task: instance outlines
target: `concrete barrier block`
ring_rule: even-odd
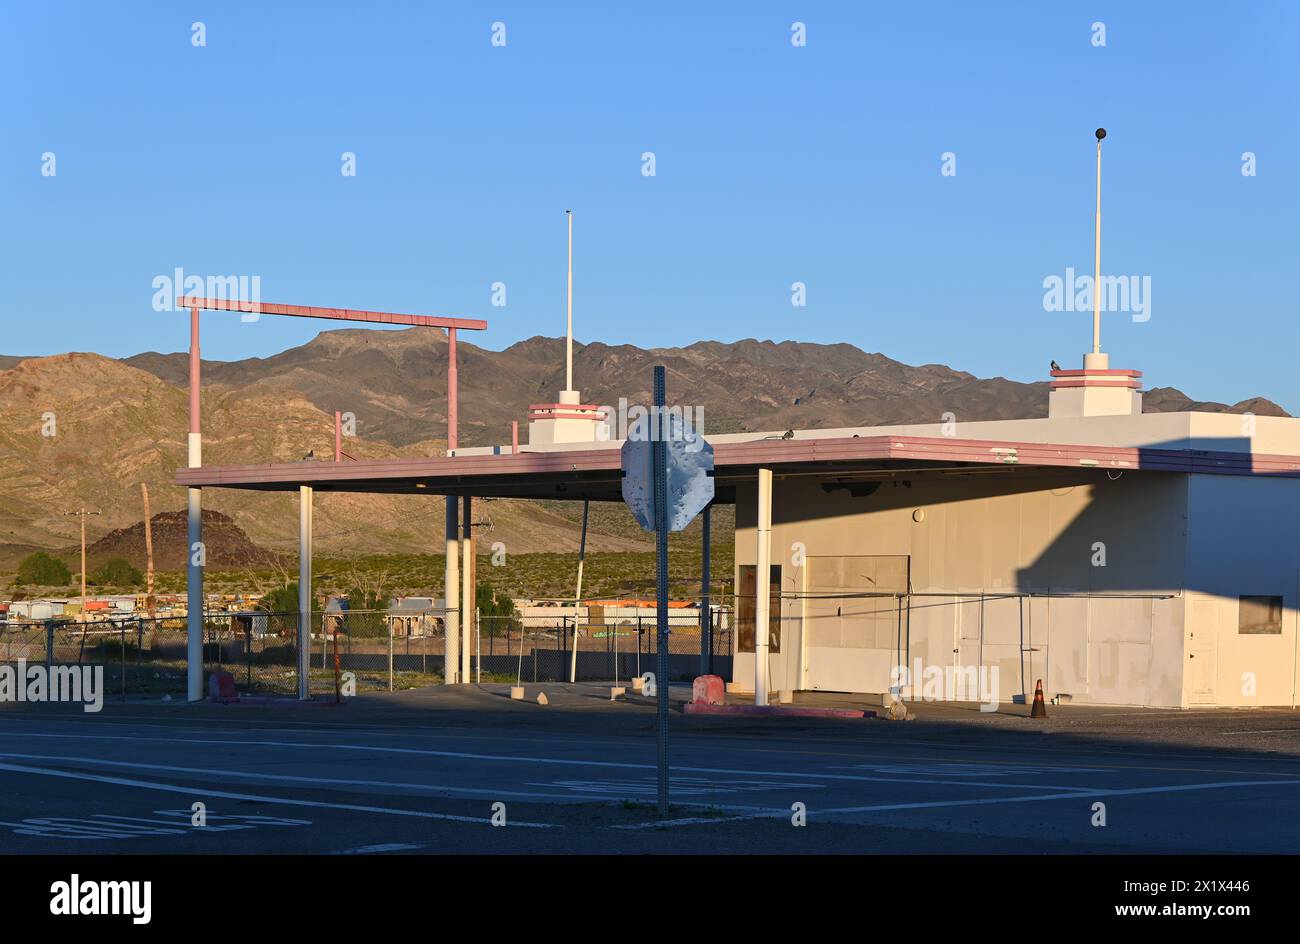
[[[725,703],[725,692],[726,688],[724,680],[718,675],[702,675],[694,679],[692,689],[692,702],[698,704],[711,704],[716,705]]]

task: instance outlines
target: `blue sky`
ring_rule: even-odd
[[[183,315],[152,311],[153,277],[173,272],[260,275],[264,301],[485,317],[490,330],[469,339],[492,348],[564,329],[564,208],[575,209],[575,316],[578,340],[660,346],[751,337],[849,343],[911,363],[943,362],[979,375],[1044,380],[1050,358],[1075,367],[1091,340],[1088,314],[1043,311],[1044,277],[1092,270],[1094,127],[1106,125],[1103,272],[1151,277],[1150,321],[1107,314],[1102,339],[1114,365],[1145,370],[1147,382],[1226,402],[1261,394],[1300,412],[1300,304],[1290,281],[1296,255],[1299,6],[1288,3],[654,3],[201,3],[14,4],[0,33],[0,209],[1,353],[179,351],[187,342]],[[274,353],[316,335],[312,321],[205,315],[204,356],[226,359]],[[807,284],[807,307],[790,305],[792,282]],[[490,305],[490,285],[507,284],[507,306]],[[791,46],[792,22],[806,23],[807,46]],[[356,177],[340,174],[342,152],[356,153]],[[1242,176],[1242,152],[1256,153],[1257,176]],[[493,21],[506,23],[506,47],[491,45]],[[941,175],[941,154],[955,152],[957,176]],[[207,46],[191,45],[192,22],[205,23]],[[41,176],[43,153],[56,154],[57,176]],[[1106,24],[1106,47],[1091,45],[1095,21]],[[656,176],[641,174],[644,151],[655,152]]]

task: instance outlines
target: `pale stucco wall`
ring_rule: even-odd
[[[774,492],[772,562],[782,564],[784,640],[781,653],[772,655],[770,687],[885,692],[900,649],[896,639],[881,646],[827,652],[810,643],[818,634],[812,624],[804,640],[806,559],[845,555],[910,555],[912,590],[909,667],[919,656],[925,666],[998,666],[999,697],[1007,701],[1042,677],[1048,693],[1069,692],[1076,702],[1178,706],[1182,705],[1182,591],[1185,560],[1186,476],[1135,472],[1111,480],[1102,471],[1016,471],[973,475],[901,474],[866,497],[822,489],[829,479],[777,478]],[[755,562],[755,488],[741,488],[738,494],[736,552],[737,566]],[[1055,594],[1089,592],[1094,598],[998,599],[997,594],[1011,591]],[[739,654],[735,663],[738,688],[753,685],[753,655]],[[1105,544],[1106,566],[1093,566],[1097,543]],[[863,613],[864,600],[845,602]]]

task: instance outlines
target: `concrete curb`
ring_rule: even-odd
[[[784,705],[755,706],[751,705],[719,705],[699,703],[686,703],[683,709],[686,714],[712,714],[729,715],[814,717],[852,719],[876,718],[876,712],[857,709],[853,709],[788,706]]]
[[[313,699],[304,701],[292,698],[279,698],[267,696],[239,696],[233,699],[227,698],[215,699],[210,696],[203,701],[207,704],[214,704],[230,707],[262,707],[285,708],[309,708],[342,707],[332,700],[327,701]]]

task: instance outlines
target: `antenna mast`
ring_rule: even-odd
[[[572,316],[573,302],[572,245],[572,210],[565,210],[568,223],[568,246],[566,348],[566,380],[565,391],[573,390],[573,320]]]
[[[1092,353],[1097,354],[1101,353],[1100,338],[1101,321],[1100,316],[1101,281],[1100,267],[1101,251],[1101,153],[1102,141],[1106,136],[1106,129],[1098,128],[1095,133],[1097,141],[1096,187],[1095,246],[1095,264],[1093,290],[1093,340]]]

